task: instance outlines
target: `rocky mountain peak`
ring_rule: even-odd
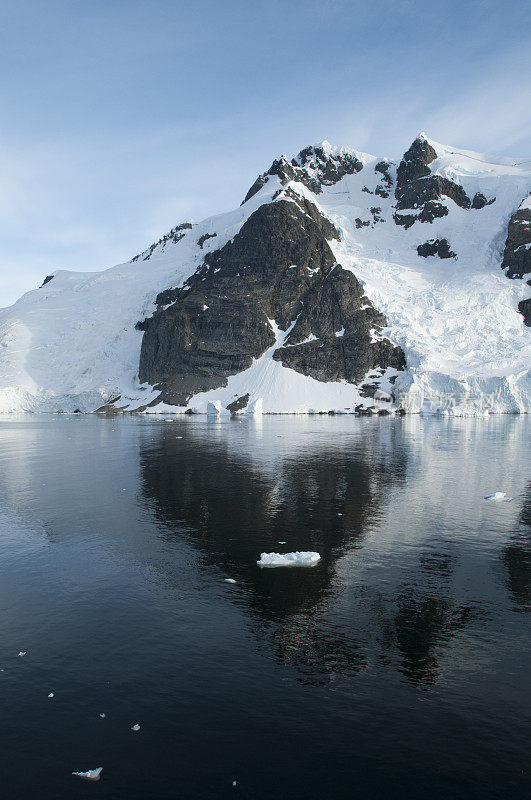
[[[414,141],[403,157],[399,165],[397,173],[398,181],[403,183],[430,175],[429,164],[437,158],[437,154],[435,150],[426,138],[424,134],[420,134]]]
[[[363,168],[363,164],[354,152],[346,148],[335,148],[328,141],[324,141],[319,144],[309,146],[301,150],[298,155],[290,160],[284,155],[274,161],[269,169],[258,177],[247,193],[242,205],[257,193],[266,184],[270,177],[277,176],[283,184],[292,181],[300,182],[316,194],[322,193],[322,186],[334,185],[346,175],[357,173]]]

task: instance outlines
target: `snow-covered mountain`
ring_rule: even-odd
[[[302,150],[295,159],[280,158],[254,182],[240,208],[198,223],[184,222],[131,261],[98,273],[56,272],[9,308],[0,311],[0,412],[116,409],[159,411],[205,410],[210,400],[240,412],[262,397],[264,412],[347,411],[371,408],[455,413],[528,412],[531,408],[531,299],[531,161],[494,158],[441,145],[421,134],[401,159],[394,161],[324,143]]]

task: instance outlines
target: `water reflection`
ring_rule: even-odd
[[[512,535],[511,542],[503,551],[502,559],[507,571],[507,586],[512,599],[518,610],[525,611],[531,610],[531,482],[527,488],[519,518],[520,525],[518,531]]]
[[[424,796],[492,799],[529,795],[527,759],[529,675],[527,646],[530,620],[529,610],[531,493],[521,477],[528,420],[449,421],[439,420],[276,419],[215,425],[203,420],[104,419],[80,417],[0,421],[0,502],[11,510],[0,516],[0,638],[2,642],[2,717],[11,767],[4,779],[5,797],[33,798],[37,779],[45,797],[71,798],[71,769],[105,765],[97,793],[108,800],[124,793],[133,800],[174,798],[176,768],[181,797],[234,797],[233,778],[246,797],[351,797],[353,784],[367,797],[420,797]],[[255,563],[262,550],[319,549],[324,561],[313,570],[259,570]],[[494,489],[509,490],[513,503],[485,503],[483,496]],[[143,732],[123,740],[136,720]],[[17,659],[19,649],[28,650],[28,659]],[[103,727],[98,712],[108,712]]]
[[[382,430],[382,439],[375,448],[374,433],[329,437],[297,445],[292,441],[281,447],[275,455],[267,451],[262,458],[256,448],[236,449],[228,436],[209,441],[207,459],[204,445],[183,448],[181,440],[164,437],[156,450],[141,451],[140,458],[143,490],[163,525],[161,537],[185,536],[202,552],[203,560],[246,585],[246,607],[265,626],[267,646],[280,662],[294,666],[303,680],[318,683],[331,674],[353,675],[366,664],[365,643],[359,634],[349,637],[322,622],[321,615],[327,603],[333,603],[338,587],[334,586],[335,566],[339,558],[361,546],[368,523],[375,524],[392,489],[404,482],[407,472],[407,451],[393,442],[401,429]],[[256,561],[262,551],[300,550],[320,551],[323,560],[317,568],[296,571],[256,569]],[[261,633],[256,633],[262,648]]]
[[[261,460],[256,450],[231,447],[230,438],[218,437],[208,444],[208,458],[204,446],[183,447],[180,440],[164,437],[157,449],[140,453],[143,492],[163,525],[160,535],[167,538],[186,536],[201,553],[204,561],[246,585],[245,606],[256,619],[255,632],[259,647],[272,651],[279,662],[294,668],[302,682],[320,683],[354,675],[368,667],[370,650],[381,649],[375,660],[385,661],[385,652],[394,648],[400,656],[399,669],[404,679],[414,685],[434,685],[439,673],[438,652],[480,612],[471,604],[456,602],[451,585],[456,555],[431,549],[418,553],[412,582],[396,581],[390,596],[372,582],[360,584],[355,608],[343,610],[339,621],[335,616],[344,588],[336,575],[339,560],[352,558],[363,545],[368,529],[374,531],[388,508],[389,498],[405,484],[408,474],[408,449],[403,444],[401,428],[390,428],[383,443],[372,436],[309,442],[303,447]],[[261,550],[312,549],[322,553],[320,567],[307,571],[259,570],[254,565]],[[392,606],[397,610],[392,616],[382,609]]]

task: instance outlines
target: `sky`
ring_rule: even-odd
[[[438,142],[497,155],[531,158],[531,0],[393,0],[192,0],[34,0],[0,0],[0,308],[10,304],[56,269],[98,270],[129,260],[183,219],[202,219],[238,206],[257,175],[282,153],[292,156],[305,146],[325,139],[380,156],[399,157],[421,130]]]

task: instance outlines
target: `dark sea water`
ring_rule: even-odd
[[[529,481],[530,419],[512,416],[472,419],[316,417],[268,417],[258,420],[210,422],[205,418],[50,416],[0,417],[0,796],[6,800],[157,800],[342,798],[427,800],[525,798],[531,796],[531,485]],[[314,569],[260,570],[255,564],[262,551],[319,550],[323,560]],[[89,784],[70,774],[103,766],[101,781]],[[482,497],[497,490],[508,491],[511,502],[487,502]]]

